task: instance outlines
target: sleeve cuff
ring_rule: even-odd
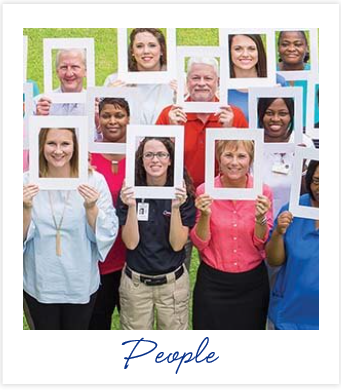
[[[195,225],[193,229],[192,229],[190,233],[190,237],[192,241],[194,246],[200,251],[203,251],[209,244],[211,237],[210,233],[209,236],[207,240],[202,240],[197,234],[196,229],[197,225]]]

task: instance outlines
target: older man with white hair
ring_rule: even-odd
[[[219,111],[215,113],[185,113],[182,107],[178,105],[174,105],[164,108],[155,124],[162,125],[166,124],[175,125],[184,125],[185,129],[184,148],[184,162],[187,169],[194,182],[194,186],[197,187],[204,182],[205,166],[205,132],[206,128],[227,128],[232,127],[243,128],[247,128],[248,124],[242,112],[237,108],[222,102]],[[220,102],[217,95],[219,80],[219,67],[216,58],[201,57],[199,58],[190,58],[188,63],[187,80],[187,84],[188,96],[186,101],[201,102]]]
[[[53,91],[59,93],[79,93],[83,91],[83,81],[86,76],[87,67],[86,66],[86,53],[84,49],[62,49],[57,52],[56,61],[56,73],[60,83],[60,87]],[[77,103],[53,103],[51,99],[41,94],[34,99],[35,105],[35,115],[85,115],[85,104]]]

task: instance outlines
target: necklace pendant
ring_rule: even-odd
[[[61,249],[61,238],[60,229],[57,229],[56,236],[56,254],[59,258],[60,257],[62,256]]]

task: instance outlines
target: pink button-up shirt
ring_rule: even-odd
[[[214,200],[211,206],[210,229],[208,238],[205,242],[199,238],[196,232],[197,223],[192,230],[190,236],[193,243],[198,249],[201,257],[203,261],[210,266],[221,271],[236,273],[243,272],[256,268],[264,259],[265,255],[264,247],[273,224],[273,216],[272,205],[267,214],[267,227],[266,234],[263,240],[259,239],[255,234],[255,200]],[[271,189],[267,186],[263,184],[263,194],[269,198],[272,204],[273,197]],[[203,184],[197,188],[197,196],[205,193],[205,185]],[[253,178],[248,175],[247,188],[253,188]],[[215,178],[215,187],[223,187],[219,176]],[[198,223],[201,211],[197,210],[196,222]]]

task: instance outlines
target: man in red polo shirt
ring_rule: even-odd
[[[181,106],[175,105],[166,107],[161,113],[156,123],[158,125],[185,125],[184,151],[184,162],[187,169],[193,180],[195,188],[204,182],[205,178],[205,132],[206,128],[248,128],[248,123],[240,109],[222,103],[220,110],[216,113],[185,113]],[[210,102],[219,101],[216,95],[218,88],[218,61],[214,58],[190,58],[188,65],[187,82],[187,89],[190,96],[185,100],[196,102]]]

